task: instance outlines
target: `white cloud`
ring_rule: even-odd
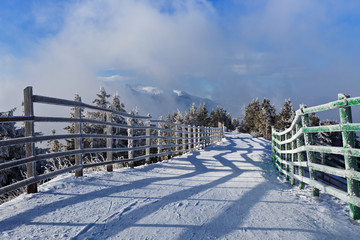
[[[60,16],[53,18],[42,9],[34,9],[38,26],[46,26],[48,20],[57,22],[50,29],[57,30],[56,34],[37,39],[29,50],[30,54],[26,59],[0,58],[1,106],[11,96],[17,95],[21,99],[22,88],[32,84],[37,94],[68,98],[72,98],[75,91],[90,102],[95,95],[101,82],[130,82],[170,89],[181,89],[194,94],[212,94],[212,98],[233,112],[254,97],[266,96],[280,102],[292,95],[298,95],[307,103],[305,94],[300,96],[299,92],[306,92],[308,96],[316,94],[325,83],[340,91],[360,90],[353,82],[360,73],[357,66],[359,49],[348,51],[347,39],[343,38],[340,26],[335,24],[337,18],[359,8],[353,1],[349,8],[336,1],[285,0],[273,1],[254,1],[242,3],[242,11],[233,10],[237,13],[229,19],[219,13],[210,2],[203,0],[168,1],[164,0],[151,1],[147,0],[132,1],[128,0],[86,0],[67,3],[65,7],[61,6]],[[196,79],[206,79],[206,84],[210,86],[211,91],[206,91],[205,87],[193,87]],[[100,78],[97,73],[107,69],[113,69],[120,73]],[[340,84],[337,79],[341,77],[348,79]],[[50,9],[59,9],[58,5]],[[350,25],[349,29],[357,29]]]
[[[128,81],[133,79],[132,77],[117,75],[116,73],[115,75],[107,76],[99,76],[96,78],[100,81],[105,82],[121,82]]]

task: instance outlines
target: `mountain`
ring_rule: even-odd
[[[125,104],[125,108],[129,111],[129,110],[137,108],[140,115],[145,115],[149,112],[154,118],[158,118],[160,116],[166,117],[168,113],[173,113],[178,109],[183,112],[188,110],[193,102],[198,108],[199,104],[205,103],[209,111],[216,108],[218,104],[215,102],[207,98],[198,97],[190,94],[184,91],[178,90],[172,90],[168,91],[161,89],[157,87],[140,85],[136,85],[126,84],[121,87],[117,87],[121,101]],[[114,89],[113,85],[111,88]]]

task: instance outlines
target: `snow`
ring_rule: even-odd
[[[0,239],[360,239],[360,221],[350,221],[348,217],[348,207],[346,203],[323,193],[319,200],[311,198],[310,188],[300,191],[297,187],[293,187],[284,181],[273,167],[270,157],[270,145],[268,141],[245,134],[229,133],[222,142],[200,151],[194,152],[159,163],[139,167],[132,169],[128,168],[118,169],[113,172],[98,172],[86,173],[84,177],[76,178],[71,174],[66,174],[40,186],[38,194],[25,194],[0,206]]]
[[[184,95],[184,92],[180,90],[173,90],[173,91],[176,95],[180,97]]]
[[[163,94],[163,91],[160,89],[156,87],[148,86],[138,86],[136,89],[137,91],[149,94],[150,95],[158,95]]]

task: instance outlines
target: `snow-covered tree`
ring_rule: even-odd
[[[0,147],[0,163],[13,160],[18,159],[25,157],[25,151],[24,144],[16,144],[18,145],[13,145],[5,147]],[[19,180],[22,180],[24,175],[25,170],[23,166],[18,166],[20,167],[16,167],[2,171],[0,175],[0,187],[5,186]],[[23,127],[19,128],[15,127],[15,122],[8,122],[0,124],[0,139],[5,140],[11,138],[15,138],[24,137],[25,132]],[[14,112],[16,109],[14,108],[9,111],[5,112],[0,112],[0,117],[12,117]]]
[[[295,117],[295,112],[290,99],[291,98],[287,99],[286,99],[284,104],[280,112],[277,116],[276,123],[276,128],[279,129],[285,129],[290,127]]]
[[[113,96],[112,100],[111,107],[114,111],[126,113],[125,106],[120,100],[118,93],[117,93]],[[126,147],[127,145],[127,140],[115,139],[113,141],[113,147],[115,148]],[[112,121],[119,124],[127,124],[126,119],[120,115],[114,114],[112,116]],[[127,133],[126,129],[120,128],[114,128],[113,126],[112,130],[112,134],[117,135],[127,135]],[[116,158],[125,155],[122,153],[115,153],[112,155]]]
[[[75,143],[74,139],[66,139],[66,145],[64,146],[65,150],[71,150],[75,149]],[[75,123],[71,123],[71,124],[65,127],[64,130],[65,130],[69,133],[74,134],[75,132]],[[71,108],[70,117],[71,118],[75,118],[75,114],[76,108],[74,107],[75,108]],[[79,95],[77,94],[75,94],[74,100],[77,101],[81,101],[81,99]],[[82,119],[85,115],[84,114],[84,109],[82,108],[80,108],[80,112]],[[71,158],[73,158],[72,156]]]
[[[96,106],[103,108],[108,108],[110,103],[109,104],[108,99],[111,95],[106,93],[105,89],[101,86],[100,91],[97,95],[98,98],[94,99],[93,102]],[[98,124],[86,123],[88,124],[84,124],[84,132],[90,134],[106,134],[106,130],[107,126],[102,124]],[[86,117],[92,119],[92,120],[103,121],[107,121],[107,116],[106,112],[102,111],[96,111],[94,112],[88,112],[86,113]],[[90,142],[91,147],[97,148],[106,147],[106,140],[104,139],[99,139],[95,138]]]
[[[177,111],[173,113],[171,121],[175,123],[178,123],[183,124],[184,122],[184,117],[182,112],[178,109],[177,110]]]
[[[98,98],[94,99],[93,102],[96,106],[104,108],[107,108],[109,104],[108,100],[107,100],[111,95],[106,93],[106,91],[102,86],[100,89],[100,92],[97,94]]]
[[[319,132],[314,135],[314,140],[316,144],[321,145],[341,146],[342,146],[342,139],[341,132]],[[339,123],[337,121],[329,120],[325,120],[320,123],[320,127],[321,126],[335,125]]]
[[[49,172],[68,167],[72,165],[71,160],[68,159],[64,157],[59,157],[57,158],[47,159],[42,167],[44,172]],[[51,153],[62,152],[64,149],[64,145],[56,139],[54,140],[49,140],[48,143],[49,148],[47,152],[47,153]],[[53,129],[51,131],[52,135],[56,135],[56,131],[57,130]]]
[[[209,122],[208,115],[208,111],[205,103],[203,104],[204,105],[200,104],[199,109],[197,116],[197,118],[196,125],[201,126],[207,126]]]
[[[49,140],[48,143],[49,148],[50,146],[49,152],[51,153],[55,152],[59,152],[63,151],[63,146],[64,148],[63,144],[62,144],[56,139],[54,140]],[[52,135],[55,135],[56,134],[56,130],[54,129],[51,130]]]
[[[260,135],[267,138],[268,139],[270,139],[271,135],[271,128],[275,123],[276,114],[275,110],[275,106],[270,104],[270,100],[265,98],[264,98],[260,106],[260,109],[259,114],[257,119],[258,123],[258,130]]]
[[[188,114],[188,120],[187,124],[190,125],[195,125],[197,124],[197,120],[198,110],[196,106],[195,107],[195,103],[193,103],[190,108]]]
[[[315,113],[311,113],[309,116],[310,126],[319,126],[320,122],[320,119]]]
[[[239,128],[239,131],[248,133],[256,135],[259,135],[259,129],[258,127],[260,106],[259,105],[259,101],[257,97],[256,99],[251,101],[245,109],[245,111],[243,119],[241,124]]]

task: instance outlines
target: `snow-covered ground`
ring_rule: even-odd
[[[41,186],[38,194],[25,194],[0,206],[0,239],[187,239],[347,239],[360,239],[360,221],[350,221],[346,204],[330,196],[322,194],[319,201],[311,198],[309,189],[303,191],[282,182],[272,164],[270,158],[270,146],[267,140],[253,138],[249,135],[232,133],[226,135],[226,140],[204,150],[185,155],[160,163],[129,169],[119,169],[113,172],[99,172],[87,173],[83,178],[76,178],[70,174],[59,177]]]

